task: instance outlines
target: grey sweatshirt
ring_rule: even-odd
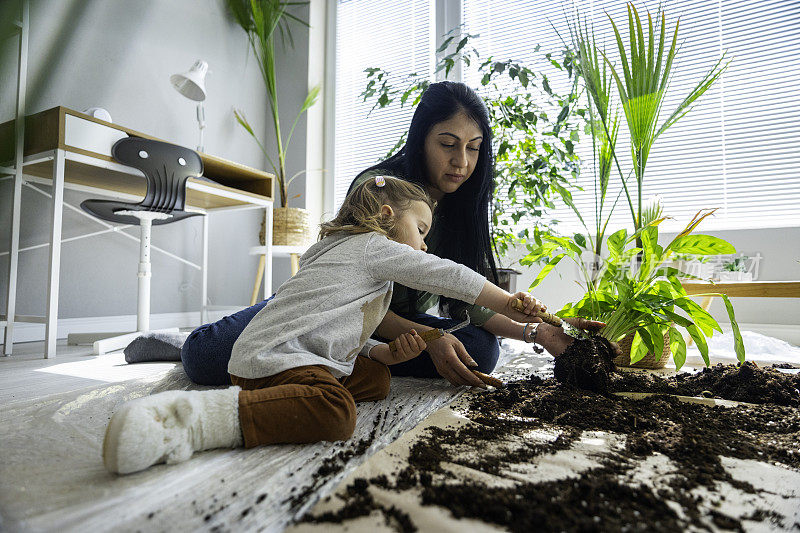
[[[414,249],[375,233],[352,235],[341,233],[329,236],[316,243],[302,256],[298,273],[281,286],[274,297],[251,321],[234,344],[228,370],[230,374],[250,379],[272,376],[288,369],[310,365],[324,365],[336,378],[351,374],[356,356],[378,343],[368,339],[386,314],[391,300],[393,281],[420,290],[474,303],[484,286],[485,278],[467,267]]]

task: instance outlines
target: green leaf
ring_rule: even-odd
[[[673,322],[685,328],[687,328],[692,325],[695,325],[692,321],[674,312],[666,309],[661,309],[661,312],[666,316]]]
[[[703,255],[723,255],[736,253],[735,248],[728,242],[720,238],[708,235],[696,234],[691,234],[678,237],[667,247],[675,253]]]
[[[742,363],[745,361],[745,351],[742,337],[735,316],[733,307],[727,295],[723,294],[720,296],[722,296],[730,321],[734,336],[734,345],[738,360]]]
[[[675,304],[682,308],[704,332],[709,337],[713,334],[713,330],[716,330],[722,333],[722,329],[714,318],[698,304],[689,298],[685,297],[676,299]]]
[[[634,335],[633,341],[631,346],[630,355],[630,363],[633,364],[639,361],[647,355],[648,349],[638,329],[637,330]]]
[[[454,37],[454,36],[450,35],[452,36],[447,37],[442,43],[439,48],[436,49],[436,53],[440,53],[444,51],[450,43],[451,42],[453,41]]]
[[[609,253],[612,257],[616,257],[621,255],[624,246],[627,239],[627,232],[625,229],[621,229],[609,236],[607,240],[607,245]]]
[[[686,328],[689,333],[697,346],[706,365],[706,366],[710,366],[710,362],[708,352],[708,348],[707,343],[705,337],[701,331],[694,324]]]
[[[531,284],[529,289],[532,289],[538,285],[549,273],[565,256],[565,253],[561,253],[552,258],[543,268]]]
[[[574,242],[583,248],[586,248],[586,241],[585,237],[581,234],[580,233],[576,233],[573,238]]]
[[[669,329],[670,349],[676,366],[676,370],[679,370],[684,365],[686,358],[686,345],[682,335],[674,327],[670,327]]]

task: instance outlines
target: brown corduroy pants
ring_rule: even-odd
[[[270,377],[255,379],[247,379],[231,375],[232,384],[242,388],[239,394],[239,414],[245,447],[249,448],[265,444],[290,443],[306,443],[322,441],[346,440],[353,434],[356,420],[356,402],[383,400],[388,395],[390,384],[390,373],[388,367],[382,363],[358,355],[352,374],[337,380],[324,366],[306,366],[290,369]]]

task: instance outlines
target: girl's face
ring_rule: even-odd
[[[424,147],[424,154],[427,173],[428,191],[434,200],[438,201],[446,194],[454,192],[470,177],[476,166],[483,137],[480,129],[477,123],[461,111],[449,119],[434,125],[426,137]]]
[[[389,205],[382,205],[382,213],[388,216],[397,216],[395,227],[396,236],[394,240],[408,245],[417,250],[427,251],[427,247],[424,240],[430,229],[432,221],[432,215],[431,210],[425,202],[419,201],[414,201],[408,209],[398,215],[396,211]]]

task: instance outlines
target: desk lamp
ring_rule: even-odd
[[[170,81],[173,87],[180,93],[191,100],[198,102],[197,107],[197,119],[199,127],[199,143],[196,149],[201,152],[204,150],[203,143],[203,131],[205,127],[205,119],[203,101],[206,97],[205,81],[205,77],[208,71],[208,65],[206,61],[201,60],[197,60],[194,64],[186,73],[170,75]]]

